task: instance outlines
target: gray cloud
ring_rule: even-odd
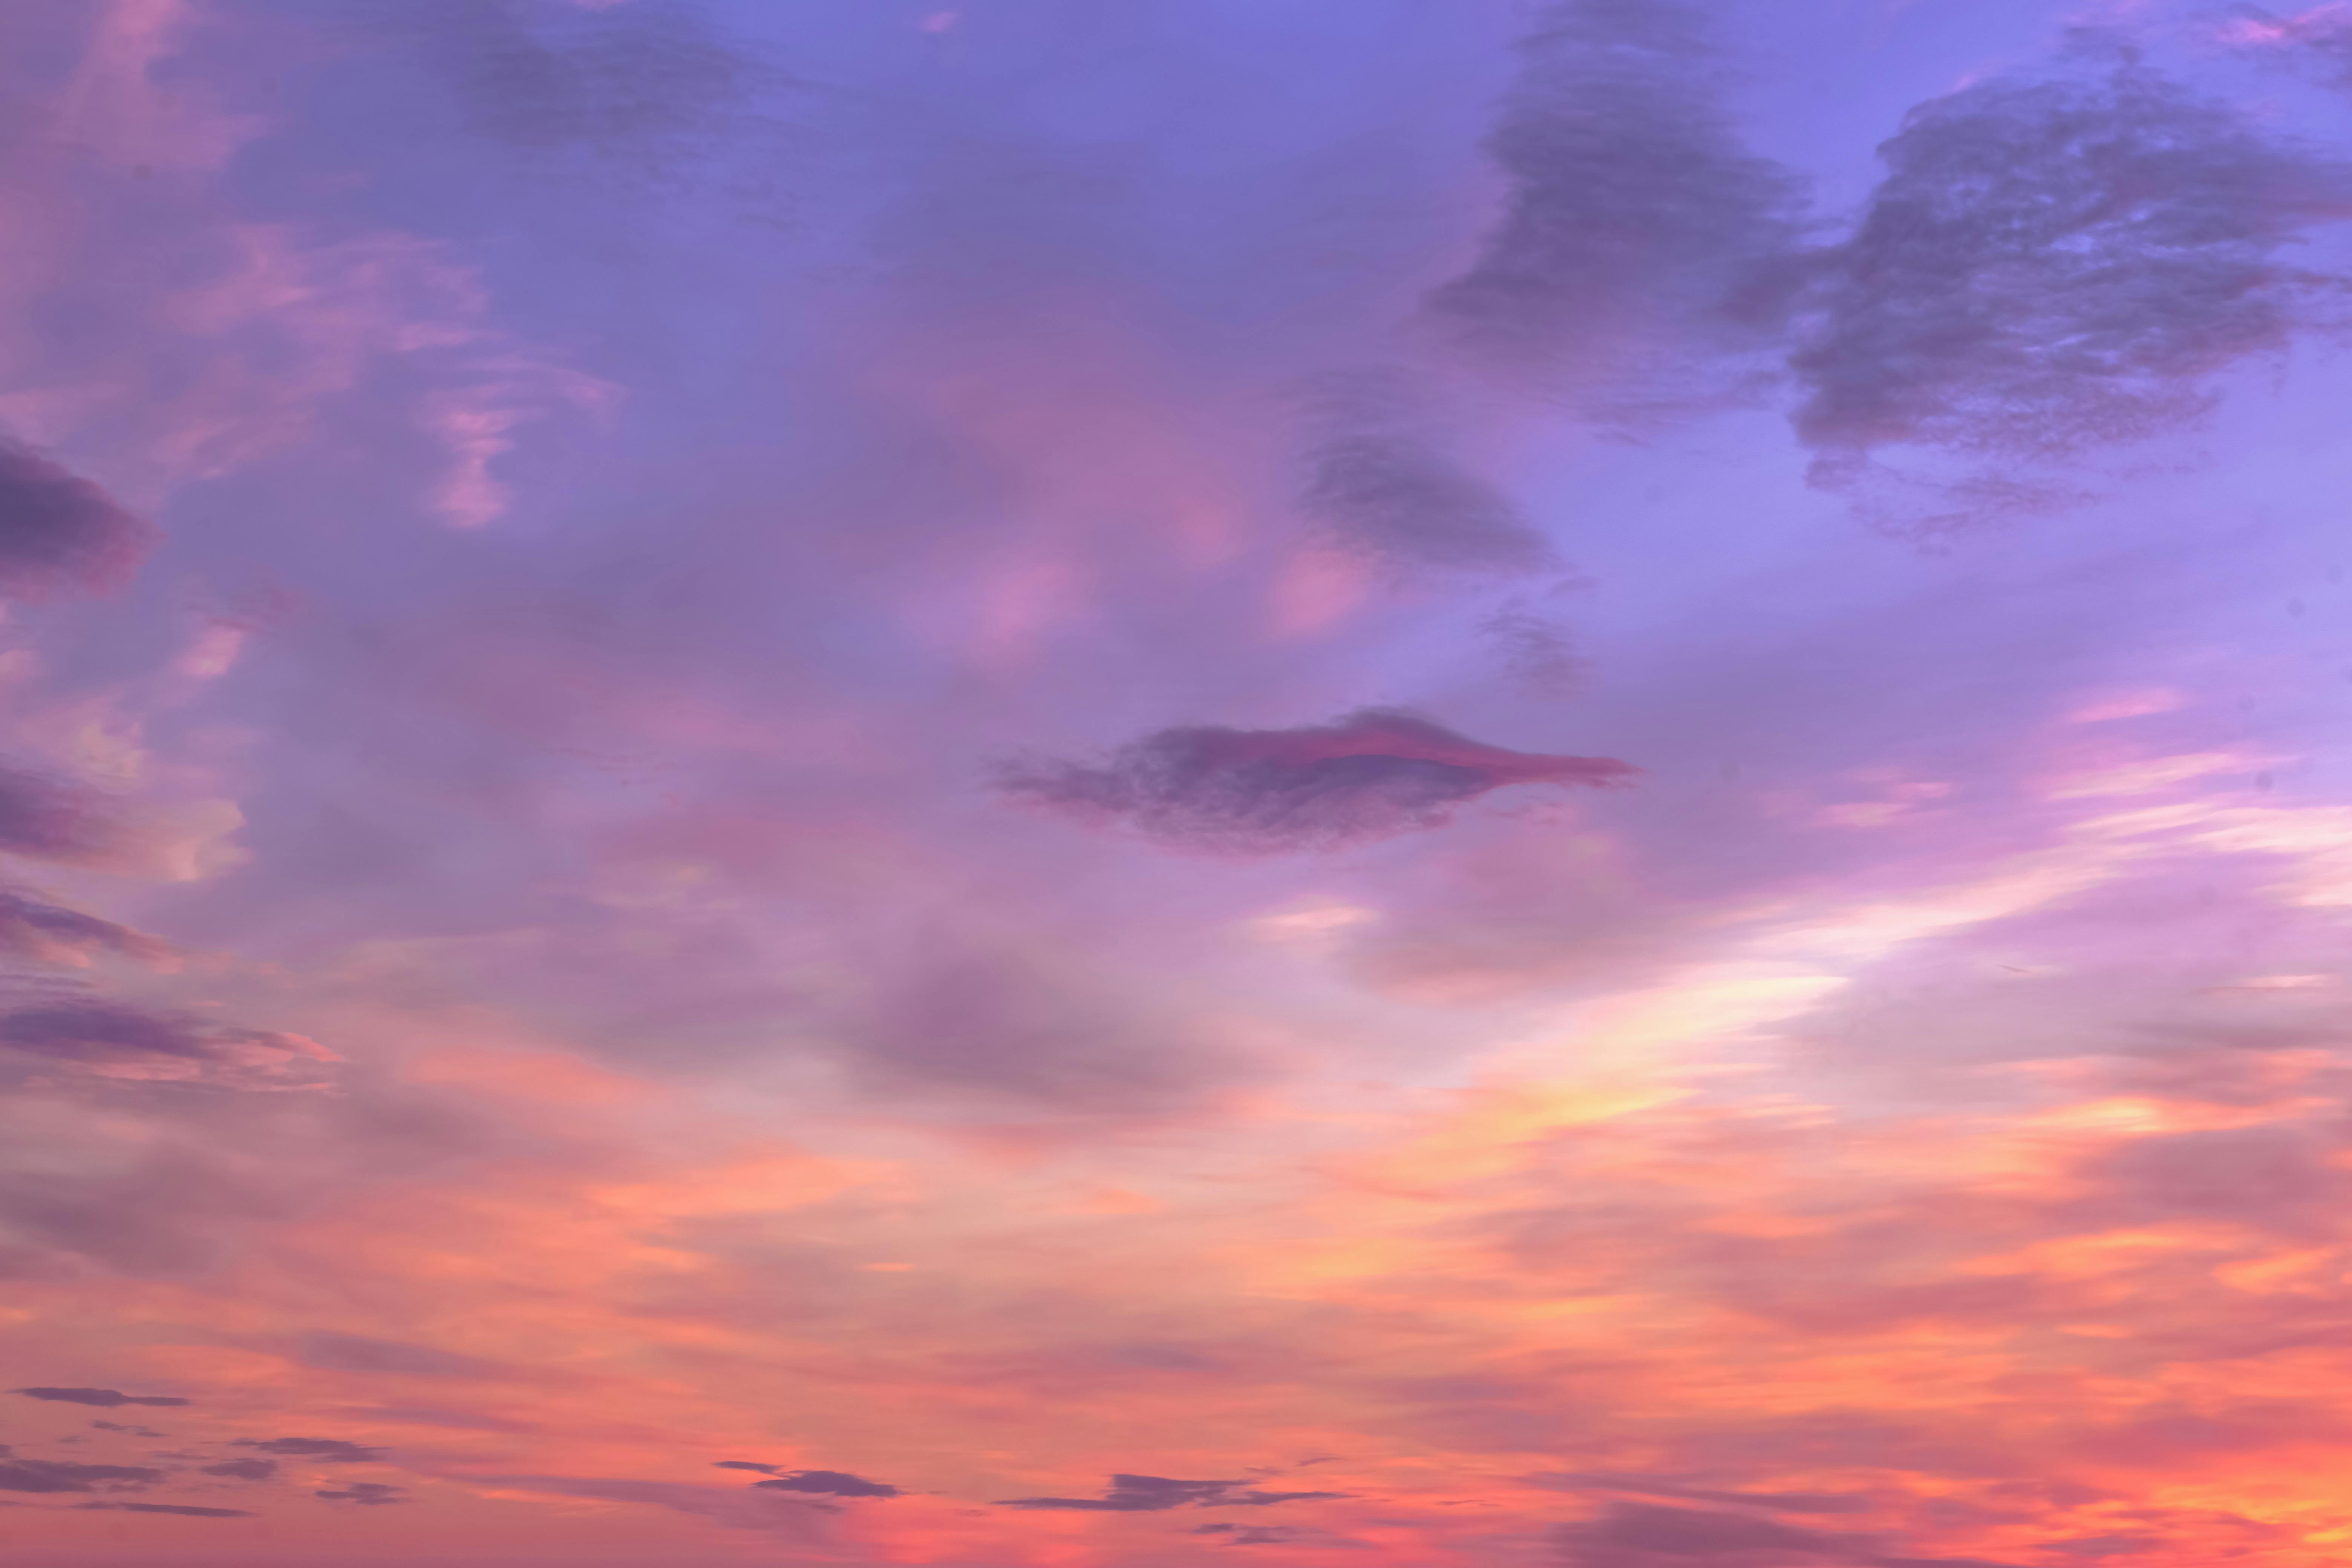
[[[329,1500],[348,1501],[363,1506],[382,1506],[407,1502],[404,1489],[383,1483],[354,1482],[344,1488],[316,1490],[313,1495]]]
[[[1000,1500],[998,1506],[1031,1510],[1126,1512],[1158,1511],[1186,1506],[1266,1506],[1292,1501],[1334,1500],[1350,1495],[1327,1491],[1276,1492],[1245,1489],[1243,1481],[1183,1479],[1129,1474],[1113,1474],[1109,1489],[1099,1499],[1076,1499],[1045,1497]]]
[[[193,1401],[182,1397],[130,1395],[112,1389],[42,1386],[18,1388],[10,1392],[39,1400],[106,1407],[134,1405],[166,1407],[189,1405]]]
[[[1125,826],[1166,847],[1216,855],[1255,856],[1327,849],[1443,826],[1458,807],[1495,790],[1520,783],[1597,787],[1622,782],[1639,770],[1614,760],[1512,752],[1478,743],[1428,721],[1397,710],[1365,710],[1327,725],[1261,731],[1199,725],[1171,728],[1129,743],[1096,764],[1047,760],[1006,765],[996,783],[1011,797],[1086,821]]]
[[[0,1490],[48,1494],[89,1492],[100,1482],[136,1486],[152,1484],[163,1479],[164,1471],[152,1468],[89,1464],[8,1457],[0,1458]]]
[[[1370,371],[1329,378],[1319,387],[1311,414],[1312,431],[1300,496],[1300,509],[1339,545],[1400,569],[1514,574],[1558,565],[1549,541],[1526,521],[1511,499],[1454,458],[1435,428],[1426,396],[1409,375],[1394,371]]]
[[[1098,1499],[1074,1499],[1045,1497],[1003,1500],[997,1506],[1040,1510],[1154,1511],[1218,1500],[1229,1490],[1243,1484],[1236,1480],[1192,1480],[1128,1474],[1113,1474],[1109,1491]]]
[[[799,1470],[781,1474],[777,1479],[753,1483],[757,1488],[829,1496],[888,1498],[902,1495],[900,1488],[866,1479],[849,1473],[825,1470]]]
[[[239,1439],[236,1445],[283,1456],[310,1458],[331,1463],[352,1463],[372,1461],[381,1458],[385,1450],[341,1440],[303,1437],[285,1437],[267,1440]]]
[[[275,1475],[278,1468],[277,1460],[257,1458],[238,1458],[202,1467],[202,1473],[250,1481],[267,1481]]]
[[[134,570],[151,544],[152,530],[125,510],[101,489],[17,442],[0,437],[0,595],[37,600],[62,591],[100,591],[121,584]]]
[[[91,1502],[75,1506],[82,1510],[111,1510],[203,1518],[224,1518],[252,1517],[250,1510],[204,1506],[128,1502]]]
[[[1806,394],[1793,418],[1800,437],[1816,452],[1816,482],[1846,488],[1874,480],[1873,456],[1884,448],[1924,448],[1968,459],[2054,460],[2193,424],[2212,405],[2211,377],[2235,363],[2285,347],[2316,279],[2284,265],[2279,253],[2315,222],[2352,213],[2352,178],[2339,161],[2281,142],[2242,115],[2130,60],[2078,63],[2055,76],[1995,78],[1919,106],[1880,151],[1888,169],[1850,237],[1823,256],[1810,318],[1790,362]],[[2068,488],[2004,473],[1968,478],[1927,526],[1956,526],[1975,516],[2067,504]]]
[[[1522,66],[1486,146],[1511,184],[1507,208],[1474,265],[1433,295],[1431,308],[1486,354],[1508,363],[1540,362],[1549,376],[1622,373],[1641,339],[1727,344],[1766,339],[1783,319],[1801,273],[1793,258],[1804,192],[1791,174],[1745,149],[1720,101],[1723,79],[1701,11],[1673,0],[1569,0],[1550,6],[1521,46]]]

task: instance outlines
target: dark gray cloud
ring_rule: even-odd
[[[404,1494],[404,1489],[383,1483],[355,1482],[343,1488],[315,1490],[313,1495],[330,1500],[352,1502],[362,1506],[379,1506],[401,1503],[409,1500]]]
[[[134,571],[150,546],[152,531],[97,487],[16,441],[0,437],[0,595],[37,601],[62,591],[101,591],[120,584]]]
[[[238,1439],[236,1445],[283,1456],[310,1458],[331,1463],[354,1463],[380,1459],[385,1450],[341,1440],[303,1437],[283,1437],[266,1440]]]
[[[888,1498],[902,1495],[900,1488],[866,1479],[849,1473],[814,1469],[786,1472],[772,1479],[753,1483],[757,1488],[830,1496]]]
[[[327,1370],[417,1376],[475,1378],[496,1376],[499,1369],[478,1359],[430,1347],[321,1331],[302,1337],[297,1354],[302,1365]]]
[[[747,1470],[773,1476],[783,1474],[782,1468],[774,1465],[750,1461],[714,1461],[714,1468]]]
[[[2317,221],[2352,214],[2352,176],[2339,160],[2282,142],[2233,107],[2207,100],[2133,60],[2095,59],[2088,41],[2071,68],[2052,76],[1994,78],[1919,106],[1880,152],[1888,169],[1848,239],[1822,256],[1810,316],[1790,362],[1806,395],[1793,417],[1799,437],[1816,452],[1816,482],[1837,487],[1865,482],[1882,448],[1924,448],[1969,459],[2055,460],[2190,425],[2210,408],[2216,373],[2287,344],[2319,279],[2285,265],[2281,253]],[[1929,525],[1956,525],[1974,516],[2065,504],[2066,489],[2004,472],[1974,479]]]
[[[226,1518],[252,1517],[250,1510],[204,1506],[128,1502],[92,1502],[76,1505],[79,1510],[125,1511],[202,1518]]]
[[[238,1458],[202,1467],[202,1472],[205,1474],[251,1481],[263,1481],[271,1479],[278,1470],[278,1460],[257,1458]]]
[[[120,843],[123,831],[108,798],[86,786],[50,774],[0,763],[0,851],[47,860],[77,863],[98,858]]]
[[[1114,1473],[1107,1494],[1097,1499],[1037,1498],[1003,1500],[998,1506],[1024,1509],[1126,1512],[1162,1510],[1185,1506],[1265,1506],[1294,1501],[1339,1499],[1350,1494],[1324,1491],[1279,1492],[1250,1489],[1240,1480],[1195,1480]]]
[[[189,1405],[193,1402],[183,1397],[127,1394],[113,1389],[80,1387],[36,1386],[18,1388],[10,1392],[38,1400],[106,1407],[131,1405],[170,1407]]]
[[[1418,716],[1392,710],[1365,710],[1327,725],[1264,731],[1196,725],[1167,729],[1122,747],[1099,763],[1035,760],[1003,766],[995,782],[1007,796],[1086,821],[1125,826],[1166,847],[1217,855],[1258,856],[1333,848],[1444,825],[1458,807],[1494,790],[1522,783],[1598,787],[1623,782],[1639,770],[1614,760],[1520,752],[1483,745]]]
[[[60,1059],[111,1059],[145,1055],[195,1060],[209,1058],[214,1051],[202,1037],[186,1026],[134,1008],[101,1002],[75,1002],[20,1008],[0,1016],[0,1047],[28,1054]]]
[[[1507,208],[1474,265],[1433,294],[1431,308],[1492,358],[1581,380],[1598,370],[1621,375],[1648,342],[1761,341],[1780,324],[1801,273],[1794,258],[1804,190],[1787,170],[1746,150],[1720,100],[1725,80],[1701,11],[1674,0],[1568,0],[1549,6],[1521,46],[1522,65],[1486,147],[1510,183]]]
[[[151,1485],[163,1479],[165,1472],[157,1468],[36,1459],[11,1456],[0,1458],[0,1490],[48,1494],[89,1492],[104,1482],[118,1486]]]

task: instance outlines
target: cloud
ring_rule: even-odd
[[[1239,1480],[1192,1480],[1128,1474],[1113,1474],[1109,1490],[1100,1499],[1035,1498],[1003,1500],[997,1506],[1043,1510],[1053,1510],[1125,1512],[1162,1510],[1183,1506],[1266,1506],[1292,1501],[1339,1499],[1349,1494],[1324,1491],[1275,1492],[1250,1489],[1235,1490],[1244,1485]]]
[[[128,1502],[92,1502],[75,1506],[85,1510],[113,1510],[204,1518],[252,1517],[250,1510],[202,1506]]]
[[[102,1420],[93,1420],[89,1425],[96,1429],[150,1438],[160,1438],[166,1434],[141,1425],[115,1423]]]
[[[1948,513],[1927,526],[1956,526],[1974,516],[2067,504],[2067,488],[2014,475],[2015,460],[2055,460],[2192,425],[2213,405],[2212,377],[2235,363],[2285,347],[2319,279],[2284,266],[2279,253],[2316,222],[2352,214],[2352,176],[2340,161],[2284,143],[2231,106],[2209,100],[2130,59],[2094,71],[2086,59],[2057,76],[1994,78],[1919,106],[1880,152],[1888,170],[1847,240],[1823,255],[1806,324],[1789,362],[1805,392],[1793,423],[1815,455],[1815,482],[1832,487],[1902,485],[1873,472],[1875,453],[1899,447],[2010,464],[1997,475],[1959,476]]]
[[[1665,1479],[1612,1472],[1579,1472],[1521,1477],[1525,1483],[1554,1490],[1607,1489],[1798,1513],[1850,1513],[1869,1511],[1874,1505],[1869,1498],[1856,1494],[1753,1492],[1693,1487]]]
[[[166,1407],[190,1405],[192,1401],[182,1397],[130,1395],[112,1389],[41,1386],[18,1388],[11,1391],[22,1395],[40,1400],[106,1407],[131,1405]]]
[[[164,943],[129,928],[16,892],[0,889],[0,953],[53,962],[76,959],[100,950],[144,959],[162,958],[169,950]]]
[[[1192,1480],[1127,1474],[1112,1474],[1109,1491],[1100,1499],[1034,1498],[1003,1500],[997,1506],[1034,1510],[1061,1510],[1103,1511],[1154,1511],[1219,1500],[1226,1491],[1243,1484],[1237,1480]]]
[[[316,1490],[313,1495],[329,1500],[348,1501],[363,1506],[382,1506],[407,1502],[404,1489],[383,1483],[354,1482],[344,1488]]]
[[[1370,373],[1332,379],[1315,409],[1316,434],[1307,452],[1299,507],[1341,547],[1402,568],[1517,574],[1559,564],[1549,541],[1525,520],[1514,500],[1454,458],[1434,430],[1409,380],[1391,373]]]
[[[110,1058],[143,1055],[194,1059],[208,1058],[214,1052],[202,1037],[184,1026],[131,1007],[103,1002],[82,1002],[21,1008],[0,1016],[0,1045],[24,1053],[63,1059]]]
[[[903,1494],[896,1486],[868,1480],[848,1473],[825,1470],[802,1470],[786,1473],[777,1479],[754,1483],[755,1487],[787,1491],[847,1497],[896,1497]]]
[[[1006,765],[998,772],[997,787],[1014,799],[1093,823],[1119,823],[1168,847],[1226,856],[1259,856],[1334,848],[1444,825],[1462,804],[1518,783],[1600,787],[1622,782],[1639,770],[1614,760],[1520,752],[1483,745],[1423,719],[1395,710],[1364,710],[1327,725],[1263,731],[1201,725],[1170,728],[1127,745],[1098,764],[1042,760]]]
[[[1549,7],[1520,47],[1522,64],[1486,147],[1510,184],[1506,210],[1472,267],[1432,294],[1431,310],[1489,358],[1577,380],[1624,374],[1646,341],[1669,343],[1668,361],[1700,344],[1720,347],[1765,339],[1780,322],[1801,273],[1794,260],[1803,195],[1801,182],[1776,163],[1746,151],[1720,100],[1724,79],[1700,10],[1671,0],[1569,0]]]
[[[153,531],[97,487],[14,440],[0,437],[0,595],[37,601],[67,591],[98,592],[118,586],[132,574],[151,545]]]
[[[46,860],[80,864],[99,858],[120,844],[123,834],[106,796],[79,784],[0,763],[0,851]]]
[[[771,1464],[747,1461],[714,1461],[714,1468],[740,1469],[772,1475],[782,1474],[781,1468]]]
[[[251,1481],[268,1480],[275,1475],[278,1467],[276,1460],[257,1458],[238,1458],[202,1467],[202,1473]]]
[[[0,1459],[0,1490],[37,1493],[72,1493],[91,1491],[100,1481],[143,1486],[163,1480],[165,1472],[152,1468],[89,1464],[10,1457]]]
[[[321,1331],[302,1337],[298,1355],[302,1365],[327,1370],[435,1377],[478,1378],[497,1375],[497,1368],[478,1359],[429,1347]]]
[[[1620,1502],[1597,1520],[1561,1527],[1555,1538],[1597,1568],[1640,1562],[1654,1553],[1686,1559],[1761,1552],[1844,1556],[1836,1538],[1748,1514]]]
[[[312,1458],[329,1463],[355,1463],[378,1460],[385,1451],[382,1448],[366,1447],[341,1440],[302,1437],[284,1437],[266,1440],[238,1439],[236,1445],[283,1456]]]

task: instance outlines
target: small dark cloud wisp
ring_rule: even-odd
[[[171,1396],[127,1394],[113,1389],[77,1387],[34,1386],[14,1389],[14,1393],[38,1400],[106,1407],[131,1405],[166,1407],[186,1406],[193,1403],[189,1399]]]
[[[1514,752],[1479,743],[1424,719],[1396,710],[1365,710],[1328,725],[1259,731],[1204,725],[1171,728],[1129,743],[1097,763],[1037,759],[1003,765],[994,782],[1004,795],[1089,824],[1123,826],[1167,847],[1212,855],[1250,857],[1332,849],[1444,825],[1460,806],[1496,790],[1525,783],[1594,788],[1624,783],[1640,770],[1617,760]]]
[[[1243,1481],[1187,1479],[1114,1473],[1109,1489],[1099,1499],[1078,1499],[1046,1497],[1003,1500],[997,1506],[1028,1510],[1127,1512],[1158,1511],[1186,1506],[1265,1506],[1291,1501],[1338,1500],[1349,1494],[1326,1491],[1274,1492],[1244,1489]]]
[[[837,1497],[888,1498],[902,1495],[900,1488],[864,1479],[853,1474],[825,1470],[803,1470],[780,1473],[775,1479],[754,1483],[755,1488]],[[733,1468],[759,1468],[773,1471],[773,1468],[741,1465]]]

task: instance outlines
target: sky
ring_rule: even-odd
[[[0,1558],[22,1568],[2328,1568],[2352,1560],[2352,6],[2081,0],[25,0],[0,12]]]

